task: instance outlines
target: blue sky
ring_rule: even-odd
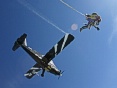
[[[0,59],[0,70],[1,68],[0,77],[0,87],[3,88],[40,88],[38,87],[45,88],[73,88],[117,88],[117,57],[117,46],[116,48],[117,42],[117,13],[116,8],[117,0],[108,0],[104,1],[100,0],[63,0],[67,3],[76,9],[84,14],[90,14],[93,12],[97,12],[102,17],[102,21],[99,26],[101,31],[97,31],[93,26],[90,30],[83,30],[80,34],[79,29],[83,24],[83,23],[87,22],[84,17],[63,4],[58,0],[0,0],[0,12],[1,10],[0,17],[0,37],[1,43],[0,50],[1,48]],[[28,33],[27,41],[29,46],[41,53],[44,54],[55,44],[57,43],[60,38],[64,36],[64,33],[59,30],[60,29],[75,36],[75,40],[71,44],[62,51],[58,56],[54,58],[54,62],[59,69],[64,70],[63,76],[59,79],[55,76],[51,74],[46,72],[44,78],[36,76],[29,80],[23,76],[35,63],[33,59],[25,52],[20,47],[15,53],[11,49],[15,40],[24,33]],[[72,24],[78,24],[78,30],[72,30],[71,27]],[[39,15],[43,16],[47,20],[43,20]],[[52,24],[47,22],[48,19]],[[22,1],[23,3],[19,2]]]

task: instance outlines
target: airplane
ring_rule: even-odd
[[[13,51],[17,50],[20,46],[21,47],[36,61],[36,63],[28,72],[23,75],[29,79],[31,79],[34,75],[38,75],[39,76],[38,72],[41,70],[42,70],[42,72],[41,77],[45,77],[44,76],[45,71],[49,72],[55,75],[58,75],[59,77],[62,76],[63,71],[62,73],[60,69],[59,71],[58,68],[57,68],[52,60],[55,56],[59,54],[64,48],[74,40],[74,36],[70,34],[66,33],[62,39],[61,37],[61,40],[56,44],[44,55],[41,54],[34,50],[31,50],[33,49],[27,46],[27,42],[26,40],[27,34],[24,33],[23,35],[16,40],[12,48]]]

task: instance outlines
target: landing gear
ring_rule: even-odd
[[[45,69],[43,69],[41,76],[42,77],[44,77]]]
[[[44,74],[41,74],[41,77],[44,77]]]

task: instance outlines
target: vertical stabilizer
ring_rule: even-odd
[[[23,44],[27,46],[27,44],[26,40],[27,34],[24,33],[21,37],[16,40],[12,49],[14,51],[17,49]]]

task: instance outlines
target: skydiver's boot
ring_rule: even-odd
[[[99,27],[98,27],[94,25],[95,28],[99,31],[100,30]]]
[[[98,32],[100,30],[98,26],[97,28]]]
[[[99,31],[100,30],[99,27],[97,27],[95,28]]]

